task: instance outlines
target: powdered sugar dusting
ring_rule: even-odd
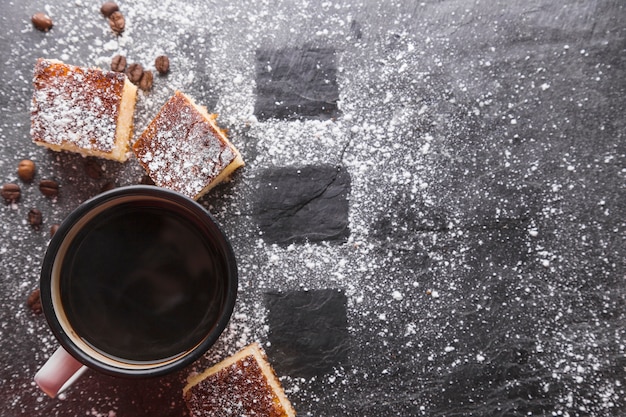
[[[186,401],[193,416],[203,416],[208,417],[216,415],[226,416],[256,416],[279,417],[284,415],[278,396],[263,371],[255,355],[248,350],[247,356],[243,356],[233,363],[206,377],[191,387],[186,395]],[[259,360],[266,360],[261,352]]]
[[[624,357],[626,353],[623,300],[624,184],[623,59],[623,5],[611,1],[535,3],[485,1],[407,2],[173,1],[120,3],[128,25],[122,37],[113,36],[96,3],[78,0],[45,6],[56,25],[48,34],[37,33],[14,1],[5,4],[8,14],[24,18],[4,21],[12,46],[5,48],[0,105],[0,152],[12,156],[0,160],[5,181],[15,181],[14,164],[25,156],[37,161],[41,176],[60,176],[63,191],[56,202],[39,197],[36,187],[23,185],[22,203],[4,210],[0,251],[5,298],[1,304],[0,332],[8,413],[38,415],[128,414],[128,408],[143,414],[153,401],[167,402],[159,413],[180,416],[182,408],[173,406],[186,372],[169,380],[130,386],[95,374],[77,383],[62,402],[51,402],[32,387],[32,373],[58,346],[43,321],[32,318],[23,308],[23,300],[37,282],[38,263],[46,249],[47,231],[32,232],[24,220],[30,203],[41,208],[47,222],[59,221],[80,201],[100,186],[81,177],[81,159],[44,152],[30,144],[28,111],[32,68],[38,56],[53,57],[86,66],[109,67],[111,57],[119,53],[151,70],[155,56],[168,54],[172,66],[168,76],[156,76],[152,92],[139,92],[134,130],[140,134],[176,89],[186,92],[219,116],[248,165],[226,191],[202,199],[229,235],[239,261],[240,291],[233,319],[213,349],[192,367],[201,370],[251,342],[269,343],[264,290],[301,291],[339,287],[347,297],[348,330],[354,343],[349,365],[317,377],[279,376],[300,415],[492,415],[619,416],[626,408]],[[283,247],[265,243],[254,221],[251,199],[260,174],[269,168],[321,163],[342,164],[350,175],[350,237],[345,245],[307,244]],[[334,47],[341,116],[334,121],[255,120],[255,50],[304,46]],[[136,183],[144,171],[133,158],[122,167],[107,165],[118,185]]]
[[[116,143],[115,139],[117,121],[125,78],[123,74],[78,67],[42,59],[38,61],[35,68],[34,81],[35,88],[31,111],[32,119],[31,134],[34,140],[48,144],[59,145],[69,143],[81,149],[105,152],[112,152]]]
[[[231,147],[220,138],[209,123],[182,94],[176,93],[161,109],[159,113],[135,144],[134,149],[140,163],[145,167],[155,184],[174,190],[193,198],[215,179],[236,157]]]

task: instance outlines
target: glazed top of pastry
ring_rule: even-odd
[[[191,197],[197,195],[235,159],[236,155],[228,143],[221,138],[214,125],[195,106],[183,93],[176,92],[161,109],[159,113],[152,121],[132,148],[140,163],[146,168],[154,182],[159,186],[166,187]]]
[[[278,399],[264,376],[260,367],[252,354],[209,376],[191,388],[188,393],[187,403],[194,416],[212,416],[216,415],[231,416],[238,416],[242,415],[251,416],[281,417],[285,415]]]
[[[67,143],[89,150],[109,152],[114,148],[117,121],[125,78],[124,74],[96,69],[79,67],[52,60],[38,59],[34,72],[34,91],[31,109],[31,133],[33,140],[61,146]]]

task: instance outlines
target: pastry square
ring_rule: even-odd
[[[167,101],[133,146],[133,150],[139,162],[157,186],[171,189],[197,200],[217,184],[227,179],[234,170],[245,164],[239,152],[228,139],[225,132],[219,128],[215,120],[217,115],[208,113],[205,107],[197,105],[191,98],[177,90],[174,95]]]
[[[34,90],[31,107],[31,137],[36,144],[58,151],[66,151],[123,162],[128,158],[129,142],[132,135],[133,119],[137,93],[137,87],[132,84],[124,74],[95,68],[87,68],[66,64],[58,60],[38,59],[35,66],[33,82]]]
[[[183,395],[191,416],[197,417],[221,416],[219,417],[240,416],[289,417],[297,415],[296,414],[270,364],[265,353],[257,343],[253,343],[232,356],[201,373],[190,377],[187,384],[183,390]]]

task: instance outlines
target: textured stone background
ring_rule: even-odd
[[[120,39],[112,34],[95,1],[4,1],[0,6],[0,172],[3,182],[19,182],[14,171],[19,159],[32,158],[38,165],[37,179],[54,177],[62,186],[57,200],[43,198],[35,185],[22,184],[22,202],[0,208],[0,402],[5,416],[184,416],[180,391],[188,374],[209,365],[253,341],[263,343],[299,415],[316,416],[555,416],[618,416],[626,414],[625,236],[626,118],[626,7],[622,1],[385,1],[311,2],[142,0],[120,4],[128,28]],[[240,298],[230,326],[213,350],[190,368],[162,379],[129,382],[89,372],[57,400],[47,399],[32,383],[33,374],[57,347],[43,317],[32,314],[23,303],[37,285],[39,267],[48,239],[48,227],[111,181],[118,186],[140,183],[143,173],[133,158],[124,164],[96,161],[105,173],[99,180],[86,177],[84,157],[47,151],[30,143],[29,120],[32,68],[37,57],[57,58],[73,64],[105,67],[118,52],[153,69],[154,58],[165,52],[171,59],[171,73],[157,78],[152,92],[140,94],[134,123],[138,134],[176,88],[214,111],[248,164],[200,202],[216,216],[232,240],[240,268]],[[36,11],[46,11],[56,24],[48,34],[34,30],[28,19]],[[45,226],[35,233],[25,221],[31,206],[43,211]]]

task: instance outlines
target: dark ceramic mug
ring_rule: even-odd
[[[211,215],[198,203],[178,193],[154,186],[129,186],[115,189],[99,195],[83,203],[66,218],[52,238],[43,261],[40,284],[42,307],[49,324],[61,346],[36,374],[35,380],[43,391],[53,397],[72,383],[86,367],[114,376],[136,378],[157,376],[179,370],[197,359],[214,344],[228,323],[236,300],[238,280],[236,260],[229,241]]]

